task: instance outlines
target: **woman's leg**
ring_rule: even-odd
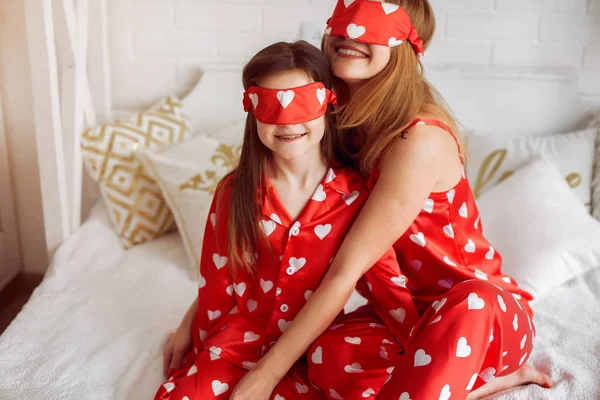
[[[412,336],[412,340],[407,346],[405,356],[397,358],[395,368],[390,381],[381,390],[378,399],[409,400],[435,399],[446,400],[465,400],[471,391],[498,377],[511,374],[523,365],[531,353],[535,332],[530,318],[528,305],[502,289],[485,281],[472,280],[458,284],[441,299],[432,304],[415,327]]]
[[[370,307],[366,308],[336,319],[330,328],[315,341],[308,352],[309,374],[310,381],[324,392],[327,399],[373,399],[390,375],[394,364],[392,360],[401,352],[401,348],[390,331],[384,326],[379,318]]]
[[[299,360],[294,365],[286,375],[279,383],[273,392],[271,399],[274,400],[291,400],[295,399],[310,400],[325,400],[327,397],[317,388],[310,382],[308,374],[308,365],[306,360]]]

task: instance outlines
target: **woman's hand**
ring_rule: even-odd
[[[174,371],[181,367],[184,355],[190,350],[192,344],[191,327],[183,324],[175,332],[170,334],[166,344],[165,345],[163,351],[163,370],[166,377],[170,377]]]
[[[279,378],[265,370],[257,367],[246,374],[235,387],[229,400],[269,400],[273,391],[279,382]]]

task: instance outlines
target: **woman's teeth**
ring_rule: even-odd
[[[337,53],[347,55],[359,57],[364,58],[366,58],[366,55],[357,51],[352,50],[344,48],[338,48],[337,51]]]
[[[278,138],[286,140],[289,140],[298,138],[302,137],[306,135],[306,133],[302,133],[304,134],[290,135],[286,135],[278,136]]]

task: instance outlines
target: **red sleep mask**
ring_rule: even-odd
[[[364,43],[395,47],[408,40],[417,54],[422,55],[424,50],[423,43],[406,10],[398,5],[390,3],[365,0],[339,0],[331,18],[327,22],[325,34],[333,36],[340,36]]]
[[[244,94],[243,103],[245,112],[252,111],[256,119],[262,123],[278,125],[291,125],[311,121],[320,117],[325,114],[328,104],[337,104],[337,98],[333,92],[326,88],[322,82],[315,82],[304,86],[286,89],[269,89],[256,86],[251,86]]]

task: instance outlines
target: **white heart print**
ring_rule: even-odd
[[[322,364],[322,347],[320,346],[318,347],[317,347],[311,356],[311,361],[315,364]]]
[[[485,301],[481,298],[475,293],[470,293],[467,300],[468,300],[468,309],[471,310],[479,310],[483,309],[485,305]]]
[[[497,297],[500,308],[503,312],[506,312],[507,310],[507,308],[503,298],[499,293],[497,296]]]
[[[358,26],[355,24],[349,24],[347,28],[347,33],[350,39],[356,39],[362,36],[366,33],[366,28],[363,26]]]
[[[260,337],[261,336],[251,331],[247,331],[249,332],[245,332],[243,341],[245,342],[243,343],[253,342],[259,339]]]
[[[246,288],[246,283],[242,282],[238,284],[235,284],[234,282],[234,289],[237,294],[241,297],[242,297],[245,292]]]
[[[211,223],[213,227],[214,229],[216,225],[216,213],[211,213],[210,217]]]
[[[446,193],[447,198],[449,203],[453,203],[453,202],[455,195],[455,189],[452,189]]]
[[[519,365],[520,367],[523,364],[526,359],[528,355],[528,353],[525,353],[520,360]]]
[[[409,260],[409,264],[415,271],[419,272],[422,266],[422,262],[419,260],[411,260],[410,262]]]
[[[442,319],[442,316],[440,315],[434,319],[430,324],[431,325],[438,322]]]
[[[270,219],[281,225],[282,223],[280,217],[276,214],[274,213],[270,215]]]
[[[359,337],[346,337],[344,338],[345,342],[346,342],[350,344],[354,344],[356,345],[361,344],[361,338]]]
[[[282,319],[281,319],[279,320],[278,321],[278,326],[283,334],[289,327],[291,325],[292,321],[286,321]]]
[[[442,389],[441,394],[440,392],[439,400],[446,400],[450,399],[451,395],[450,387],[447,383]]]
[[[213,380],[211,385],[212,387],[213,392],[215,396],[218,396],[228,391],[229,387],[228,383],[223,383],[217,380]]]
[[[305,290],[304,297],[307,302],[311,296],[312,296],[313,292],[309,290],[307,290],[306,292]]]
[[[436,313],[440,310],[442,306],[446,303],[447,299],[448,298],[442,298],[441,300],[433,302],[432,306]]]
[[[325,225],[317,225],[314,229],[315,234],[322,240],[330,233],[332,229],[332,225],[331,224],[327,224]]]
[[[350,5],[354,3],[355,0],[344,0],[344,4],[346,8],[350,6]]]
[[[485,273],[477,269],[476,268],[474,273],[476,278],[480,279],[481,280],[488,280],[488,275]]]
[[[198,284],[198,288],[201,289],[204,287],[205,287],[206,283],[206,279],[202,276],[200,276],[199,279]]]
[[[472,390],[473,387],[477,379],[478,375],[476,372],[471,378],[466,389],[468,391]]]
[[[346,365],[344,368],[345,372],[350,373],[359,373],[363,372],[362,367],[359,363],[353,363],[350,365]]]
[[[421,246],[421,247],[425,247],[426,243],[426,240],[424,234],[421,232],[416,233],[418,234],[414,234],[410,235],[410,239],[415,243]]]
[[[382,2],[381,4],[386,15],[388,15],[398,10],[400,6],[398,5],[385,2]]]
[[[488,252],[486,253],[485,258],[488,260],[493,260],[495,252],[494,248],[490,247]]]
[[[331,397],[336,400],[344,400],[334,389],[330,389],[329,392]]]
[[[319,202],[323,202],[326,198],[326,194],[323,188],[323,184],[322,186],[320,183],[315,192],[311,198],[313,200]]]
[[[430,214],[433,212],[434,206],[435,204],[433,200],[431,199],[427,199],[423,208],[423,210]]]
[[[326,89],[324,88],[320,88],[316,90],[316,94],[317,98],[321,105],[323,105],[327,95]]]
[[[283,108],[288,108],[286,107],[290,105],[293,100],[295,96],[295,92],[292,90],[288,90],[286,91],[280,91],[277,93],[277,97],[279,101]]]
[[[229,285],[226,287],[226,291],[228,295],[232,296],[234,291],[233,286],[234,285]]]
[[[262,220],[261,222],[261,226],[264,232],[267,237],[271,235],[274,232],[276,228],[276,224],[274,221],[270,220]]]
[[[329,183],[333,181],[336,177],[336,175],[333,169],[330,168],[328,171],[325,181],[325,183]]]
[[[218,310],[215,311],[207,310],[208,318],[212,321],[219,317],[221,314],[222,313]]]
[[[428,365],[431,361],[431,356],[426,353],[423,349],[419,349],[415,354],[414,359],[414,365],[415,367],[424,366]]]
[[[256,365],[256,363],[248,361],[244,361],[242,364],[243,367],[249,370],[253,369]]]
[[[163,386],[168,393],[170,393],[175,387],[174,383],[168,382],[163,385]]]
[[[263,291],[265,293],[269,292],[273,287],[273,282],[269,281],[266,281],[261,278],[260,280],[260,284]]]
[[[254,312],[257,308],[257,303],[255,300],[251,299],[247,301],[247,307],[250,313]]]
[[[259,102],[259,99],[258,94],[254,93],[252,93],[248,95],[253,105],[254,109],[256,109]]]
[[[370,388],[369,388],[365,390],[362,395],[363,398],[367,398],[375,394],[375,393],[374,389]]]
[[[308,387],[298,382],[295,382],[295,386],[299,393],[302,394],[308,393]]]
[[[220,358],[221,350],[222,349],[214,346],[211,346],[209,349],[209,354],[211,361],[213,361]]]
[[[187,376],[190,376],[198,372],[198,369],[196,365],[192,365],[192,366],[188,371]]]
[[[449,279],[445,279],[443,280],[438,280],[438,285],[444,288],[448,289],[452,288],[453,284],[453,280]]]
[[[410,397],[410,396],[408,392],[403,392],[400,397],[399,400],[413,400]]]
[[[459,215],[464,218],[467,218],[468,216],[468,211],[466,203],[463,203],[459,210]]]
[[[495,368],[491,367],[487,367],[489,368],[484,369],[479,375],[483,381],[485,381],[487,383],[494,379],[496,372]]]
[[[525,334],[522,339],[520,343],[520,349],[523,350],[525,346],[527,339],[527,334]]]
[[[328,27],[324,30],[324,34],[327,35],[331,35],[332,29],[332,27]]]
[[[391,37],[388,42],[388,46],[391,47],[395,47],[400,45],[404,43],[403,40],[397,39],[395,37]],[[384,4],[383,2],[382,4]]]
[[[274,398],[274,400],[287,400],[282,396],[281,396],[278,394],[276,394]]]
[[[351,193],[346,195],[343,195],[343,199],[345,203],[349,206],[359,197],[360,192],[359,191],[355,191]]]
[[[464,248],[467,253],[475,253],[476,249],[475,243],[469,238],[467,243]]]
[[[203,330],[199,330],[199,335],[201,340],[204,341],[205,341],[207,336],[208,332]]]
[[[514,316],[513,323],[513,327],[515,332],[517,331],[519,326],[518,321],[518,316],[516,313]]]
[[[406,310],[402,308],[398,308],[398,309],[388,311],[393,318],[401,323],[403,323],[405,319],[406,315]]]
[[[290,266],[296,270],[294,271],[298,271],[304,267],[306,263],[306,259],[304,258],[299,258],[291,257],[289,261]]]
[[[446,256],[445,255],[443,259],[446,264],[451,265],[449,266],[457,267],[457,264],[455,263]]]
[[[391,281],[398,286],[402,287],[406,287],[407,278],[404,276],[396,276],[398,277],[393,277],[392,276]]]
[[[443,230],[446,235],[451,238],[454,238],[454,232],[453,228],[451,224],[447,224],[449,225],[444,226]]]
[[[468,357],[471,353],[471,346],[469,346],[466,338],[465,337],[461,337],[458,341],[457,345],[456,356],[460,358],[464,358]]]
[[[220,256],[220,255],[215,253],[214,255],[213,253],[213,263],[215,264],[216,268],[220,270],[226,264],[228,260],[228,258],[224,256]]]

